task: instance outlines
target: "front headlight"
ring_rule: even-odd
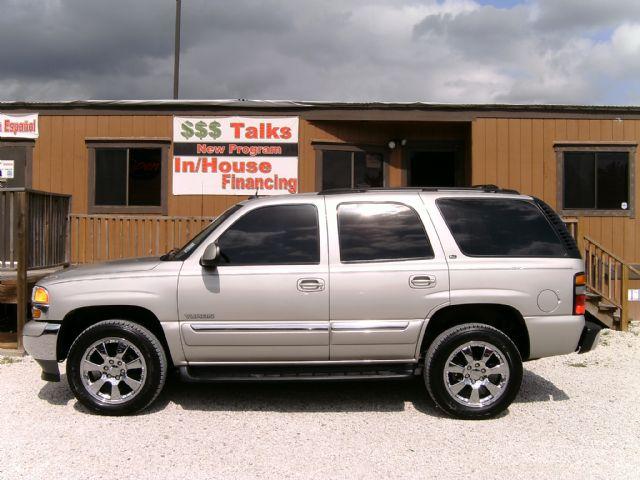
[[[49,294],[47,290],[43,287],[36,285],[33,289],[32,293],[32,297],[31,299],[33,304],[44,306],[49,306]]]

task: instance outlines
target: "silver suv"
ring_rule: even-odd
[[[24,348],[41,364],[44,380],[59,381],[58,363],[66,359],[67,380],[77,399],[92,411],[105,414],[129,414],[147,407],[161,392],[169,369],[176,369],[183,380],[194,382],[249,380],[343,380],[422,376],[434,402],[453,417],[490,418],[508,407],[520,390],[523,360],[590,350],[596,344],[600,326],[584,319],[585,281],[579,250],[560,219],[542,200],[494,187],[461,189],[337,190],[311,194],[252,198],[230,208],[182,248],[160,257],[121,261],[71,268],[43,279],[32,291],[33,319],[24,330]]]

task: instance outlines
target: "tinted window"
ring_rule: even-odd
[[[341,262],[391,261],[397,260],[433,258],[433,252],[420,218],[414,210],[404,205],[389,203],[351,203],[339,205],[338,210],[338,219],[340,254]]]
[[[564,159],[564,208],[579,209],[592,209],[596,207],[595,198],[595,154],[587,152],[566,152]]]
[[[213,231],[214,231],[233,214],[243,206],[240,204],[236,204],[228,209],[215,219],[204,229],[200,232],[186,244],[181,248],[173,253],[161,257],[161,260],[184,260],[189,257],[192,251],[205,241]]]
[[[152,148],[95,148],[95,205],[118,206],[161,206],[161,150]]]
[[[500,199],[448,199],[438,199],[437,204],[452,234],[460,249],[465,255],[474,256],[548,257],[567,257],[566,250],[547,219],[542,212],[535,204],[522,200]]]
[[[96,149],[95,158],[95,205],[126,205],[127,185],[127,149]]]
[[[322,174],[322,189],[345,188],[352,188],[351,164],[352,152],[344,151],[323,151]]]
[[[250,211],[239,219],[226,231],[218,239],[221,255],[221,265],[263,265],[286,264],[318,264],[320,259],[319,248],[318,215],[314,205],[281,205],[260,208]]]
[[[324,150],[322,153],[322,189],[343,188],[374,187],[382,187],[384,184],[384,165],[383,154],[372,152],[333,150]]]
[[[629,208],[629,152],[608,152],[604,151],[592,152],[569,151],[564,153],[563,173],[563,209],[583,209],[624,210]]]

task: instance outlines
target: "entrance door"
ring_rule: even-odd
[[[421,148],[414,148],[407,151],[405,163],[407,170],[407,185],[411,187],[445,187],[466,186],[463,149],[458,145],[442,145],[444,146]]]
[[[200,251],[195,251],[184,263],[179,278],[178,305],[184,352],[188,361],[195,363],[221,362],[310,361],[329,360],[329,287],[325,216],[322,196],[297,198],[254,207],[249,203],[236,213],[241,215],[221,232],[215,231],[203,244],[218,243],[221,261],[216,268],[205,268],[199,265]]]
[[[0,188],[17,188],[28,187],[31,185],[30,178],[29,166],[32,146],[10,142],[0,142]]]

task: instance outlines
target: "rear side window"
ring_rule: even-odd
[[[337,213],[339,234],[340,258],[341,262],[366,262],[404,260],[433,258],[434,254],[426,234],[423,224],[415,210],[405,205],[394,203],[348,203],[339,205]]]
[[[540,257],[568,257],[566,249],[541,210],[534,204],[525,200],[490,198],[485,199],[475,198],[448,198],[437,200],[437,204],[461,252],[468,256]]]
[[[270,206],[254,209],[240,218],[218,238],[221,256],[221,265],[280,265],[303,264],[318,264],[320,260],[318,223],[317,210],[312,204]]]

